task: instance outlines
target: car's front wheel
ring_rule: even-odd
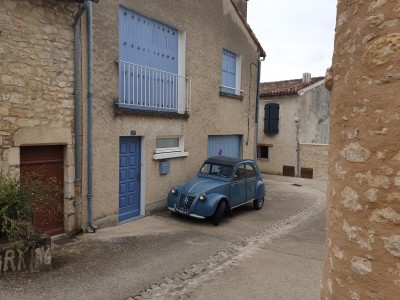
[[[263,198],[255,199],[253,202],[253,206],[255,210],[259,210],[263,207],[264,201],[264,196]]]
[[[220,201],[214,214],[212,217],[212,221],[215,226],[218,226],[224,215],[224,213],[226,205],[225,201]]]

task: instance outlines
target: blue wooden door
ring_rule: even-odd
[[[140,215],[140,189],[141,171],[140,167],[141,155],[141,141],[139,137],[120,137],[119,166],[119,221],[126,220]]]
[[[227,156],[237,158],[241,158],[240,135],[226,135],[224,136],[209,136],[208,141],[208,157],[217,156]]]

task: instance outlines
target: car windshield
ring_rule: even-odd
[[[221,165],[213,163],[204,163],[204,164],[200,170],[201,175],[202,174],[213,175],[222,177],[229,178],[232,176],[233,167],[231,166]]]

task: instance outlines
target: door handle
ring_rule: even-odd
[[[138,172],[137,175],[136,179],[138,183],[139,182],[141,181],[141,172]]]

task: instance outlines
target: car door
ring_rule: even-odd
[[[230,187],[230,201],[231,207],[234,207],[239,205],[242,203],[247,201],[246,192],[246,167],[244,163],[238,165],[234,171],[234,173]]]
[[[246,166],[246,197],[247,201],[253,200],[255,199],[256,191],[256,186],[257,182],[256,173],[255,167],[251,164],[247,163]]]

